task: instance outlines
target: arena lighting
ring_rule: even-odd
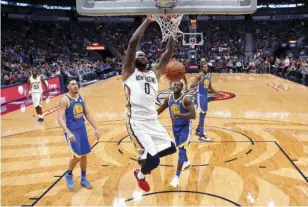
[[[305,6],[305,4],[303,3],[299,3],[297,4],[275,4],[263,5],[259,5],[257,6],[258,10],[260,8],[293,8]]]
[[[294,40],[290,40],[289,43],[290,44],[296,44],[298,42]]]
[[[23,7],[28,7],[39,8],[43,8],[53,10],[70,10],[75,9],[76,11],[76,8],[75,7],[67,6],[58,6],[54,5],[40,4],[32,4],[17,2],[11,2],[0,0],[1,4],[6,5],[16,6]]]
[[[105,46],[102,44],[96,43],[92,43],[94,44],[88,45],[87,44],[86,49],[89,50],[105,50]]]

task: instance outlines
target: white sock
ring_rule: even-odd
[[[145,176],[140,170],[139,173],[137,175],[138,179],[144,179],[145,177]]]

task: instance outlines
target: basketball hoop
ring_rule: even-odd
[[[167,40],[171,37],[175,40],[177,40],[178,36],[177,34],[179,33],[183,33],[178,28],[182,19],[183,15],[184,14],[178,14],[174,15],[151,15],[151,16],[159,25],[161,29],[162,35],[162,42],[166,41]]]
[[[197,43],[191,43],[191,48],[194,49],[196,44]]]

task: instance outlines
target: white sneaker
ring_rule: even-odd
[[[207,142],[210,142],[212,140],[207,136],[201,136],[200,135],[199,140]]]
[[[188,160],[187,162],[184,162],[182,167],[182,171],[188,169],[190,166],[191,168],[191,164]]]
[[[179,183],[179,177],[175,175],[169,185],[173,187],[173,188],[177,188]]]

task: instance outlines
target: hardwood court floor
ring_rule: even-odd
[[[82,93],[87,97],[88,106],[102,133],[100,141],[96,142],[91,127],[88,131],[93,150],[88,159],[88,178],[94,185],[92,191],[79,187],[80,172],[79,167],[74,171],[76,188],[72,193],[67,189],[63,176],[66,170],[70,154],[56,120],[56,112],[45,117],[45,123],[42,127],[36,123],[33,106],[27,107],[25,112],[16,111],[2,116],[1,177],[1,197],[2,205],[71,206],[87,206],[120,205],[135,206],[144,205],[167,206],[171,205],[184,206],[231,206],[235,205],[274,206],[303,206],[308,204],[308,88],[270,75],[242,74],[213,74],[213,87],[217,90],[232,93],[236,95],[233,99],[210,102],[206,122],[208,133],[213,142],[200,144],[196,136],[192,136],[192,141],[187,155],[193,165],[189,170],[182,172],[179,189],[174,190],[168,185],[175,173],[177,161],[177,154],[162,159],[160,166],[147,177],[151,187],[150,193],[142,194],[139,190],[132,171],[139,166],[134,160],[137,156],[132,143],[127,135],[124,110],[125,100],[120,77],[115,77],[81,89]],[[171,122],[167,111],[160,116],[161,123],[170,131]],[[51,109],[57,106],[60,96],[44,104],[44,110]],[[163,79],[160,84],[160,89],[166,89],[169,83]],[[197,118],[192,124],[197,124]],[[191,83],[192,76],[188,76]]]

